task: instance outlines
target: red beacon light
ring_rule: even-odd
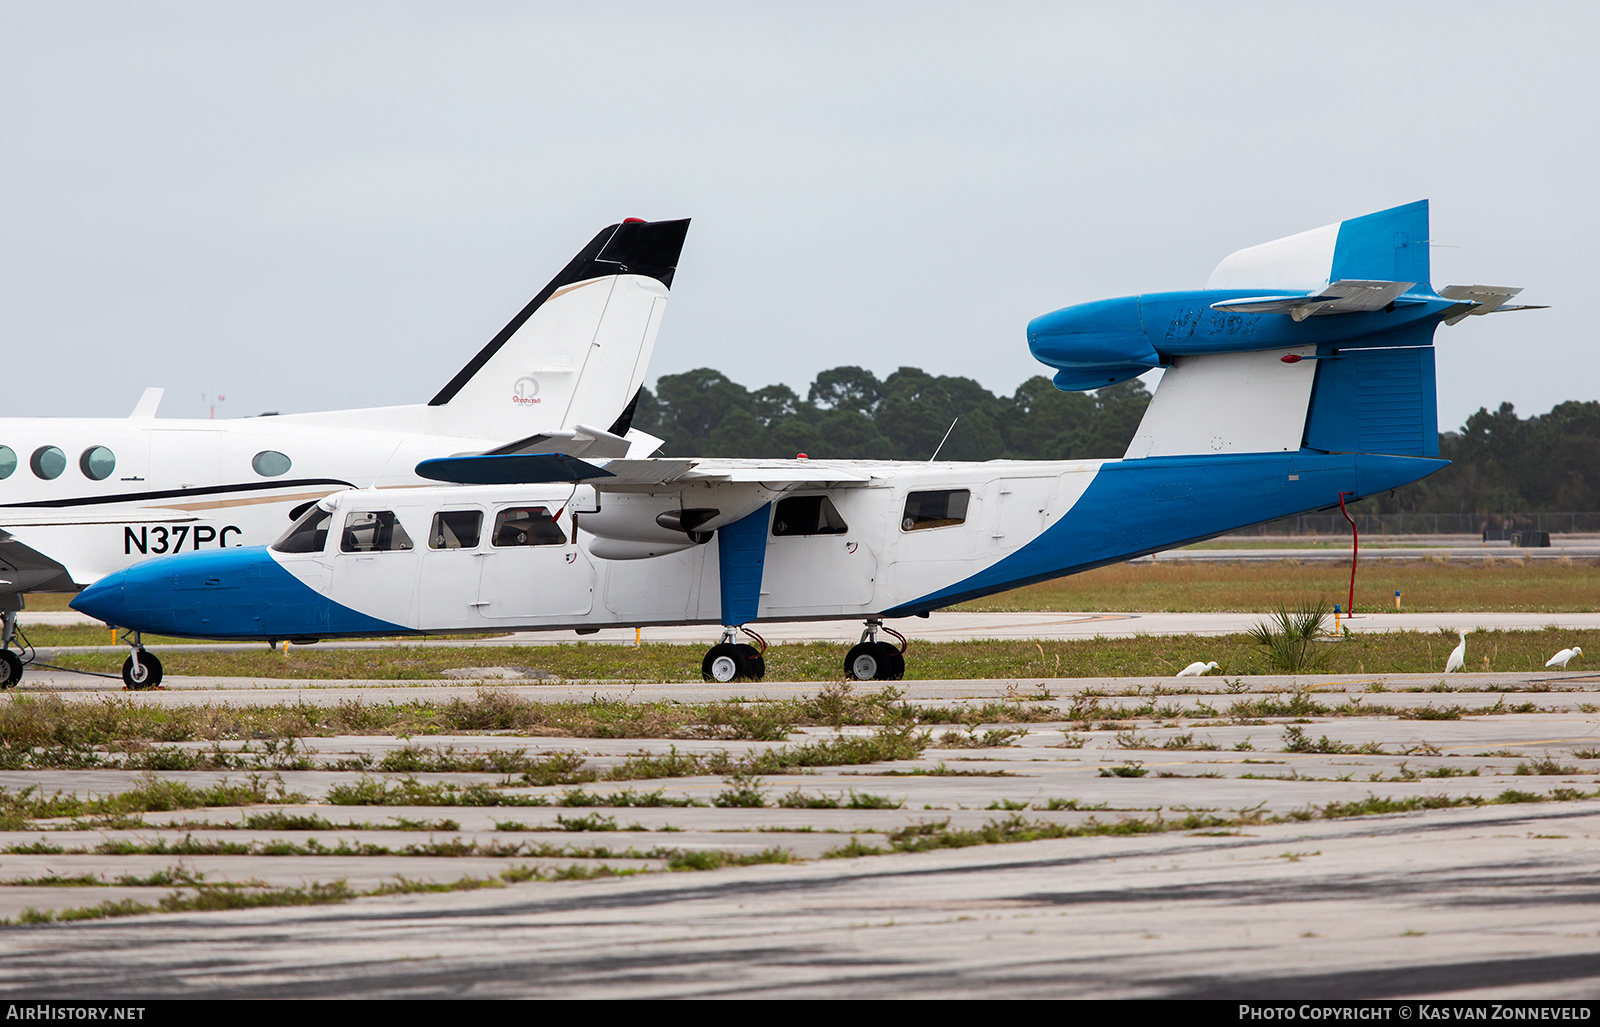
[[[629,217],[624,219],[623,224],[631,223],[645,223],[643,219],[633,217]]]
[[[797,453],[796,459],[800,460],[804,460],[808,459],[807,453]]]
[[[1291,364],[1299,362],[1304,358],[1300,355],[1291,353],[1285,355],[1280,358],[1281,361],[1287,364]]]

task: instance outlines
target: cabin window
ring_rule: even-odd
[[[412,550],[414,544],[394,513],[386,511],[353,511],[347,515],[339,549],[345,553],[367,553]]]
[[[332,514],[312,504],[295,521],[291,526],[270,548],[276,551],[287,553],[318,553],[324,551]]]
[[[94,446],[84,451],[80,458],[80,469],[84,475],[92,480],[101,481],[109,477],[115,469],[116,459],[112,451],[103,446]]]
[[[0,446],[0,479],[8,478],[15,470],[18,464],[18,459],[14,450],[6,446]]]
[[[251,465],[254,471],[262,476],[269,477],[279,476],[288,472],[292,465],[290,458],[281,452],[271,451],[263,451],[258,453],[253,457]]]
[[[491,543],[497,547],[564,545],[568,540],[545,506],[507,508],[497,513]]]
[[[786,497],[777,503],[772,524],[772,536],[801,536],[843,534],[849,530],[847,525],[827,495]]]
[[[434,515],[429,541],[430,549],[469,549],[478,547],[483,516],[480,511],[444,511]]]
[[[902,530],[909,531],[964,524],[971,492],[965,489],[955,490],[921,491],[908,493],[902,523]]]
[[[66,458],[62,450],[53,446],[44,446],[35,450],[30,460],[30,466],[34,474],[41,479],[52,480],[58,477],[64,472],[66,465]]]

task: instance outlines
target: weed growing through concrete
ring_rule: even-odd
[[[724,808],[760,808],[766,806],[765,796],[766,790],[760,786],[759,780],[755,775],[744,773],[735,773],[724,778],[724,782],[728,787],[713,799],[713,805]]]
[[[1514,770],[1515,775],[1570,775],[1580,773],[1579,767],[1561,764],[1558,759],[1547,754],[1537,760],[1520,762]]]

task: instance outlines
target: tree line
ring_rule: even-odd
[[[804,453],[813,458],[929,460],[937,451],[942,459],[1086,459],[1122,456],[1152,396],[1141,381],[1134,380],[1090,394],[1061,392],[1043,375],[1026,380],[1011,396],[995,396],[972,378],[931,375],[917,368],[902,367],[881,380],[866,369],[849,365],[820,372],[803,398],[785,384],[750,390],[711,368],[660,377],[655,392],[642,391],[633,426],[664,439],[663,455],[788,458]]]
[[[972,378],[932,375],[915,367],[902,367],[882,379],[862,367],[842,366],[820,372],[803,397],[782,383],[751,390],[709,367],[660,377],[654,391],[642,390],[632,424],[665,440],[662,455],[788,458],[804,453],[813,458],[927,460],[936,453],[951,460],[1116,458],[1123,455],[1152,396],[1138,379],[1089,393],[1061,392],[1043,375],[1028,379],[1009,396],[993,394]],[[1486,513],[1600,510],[1600,401],[1560,403],[1548,413],[1521,419],[1509,402],[1474,413],[1460,430],[1440,433],[1440,455],[1453,462],[1446,470],[1375,500],[1379,512]]]

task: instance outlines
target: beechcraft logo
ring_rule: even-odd
[[[525,376],[515,380],[512,401],[515,405],[531,405],[540,403],[538,396],[539,385],[536,379],[530,376]]]

